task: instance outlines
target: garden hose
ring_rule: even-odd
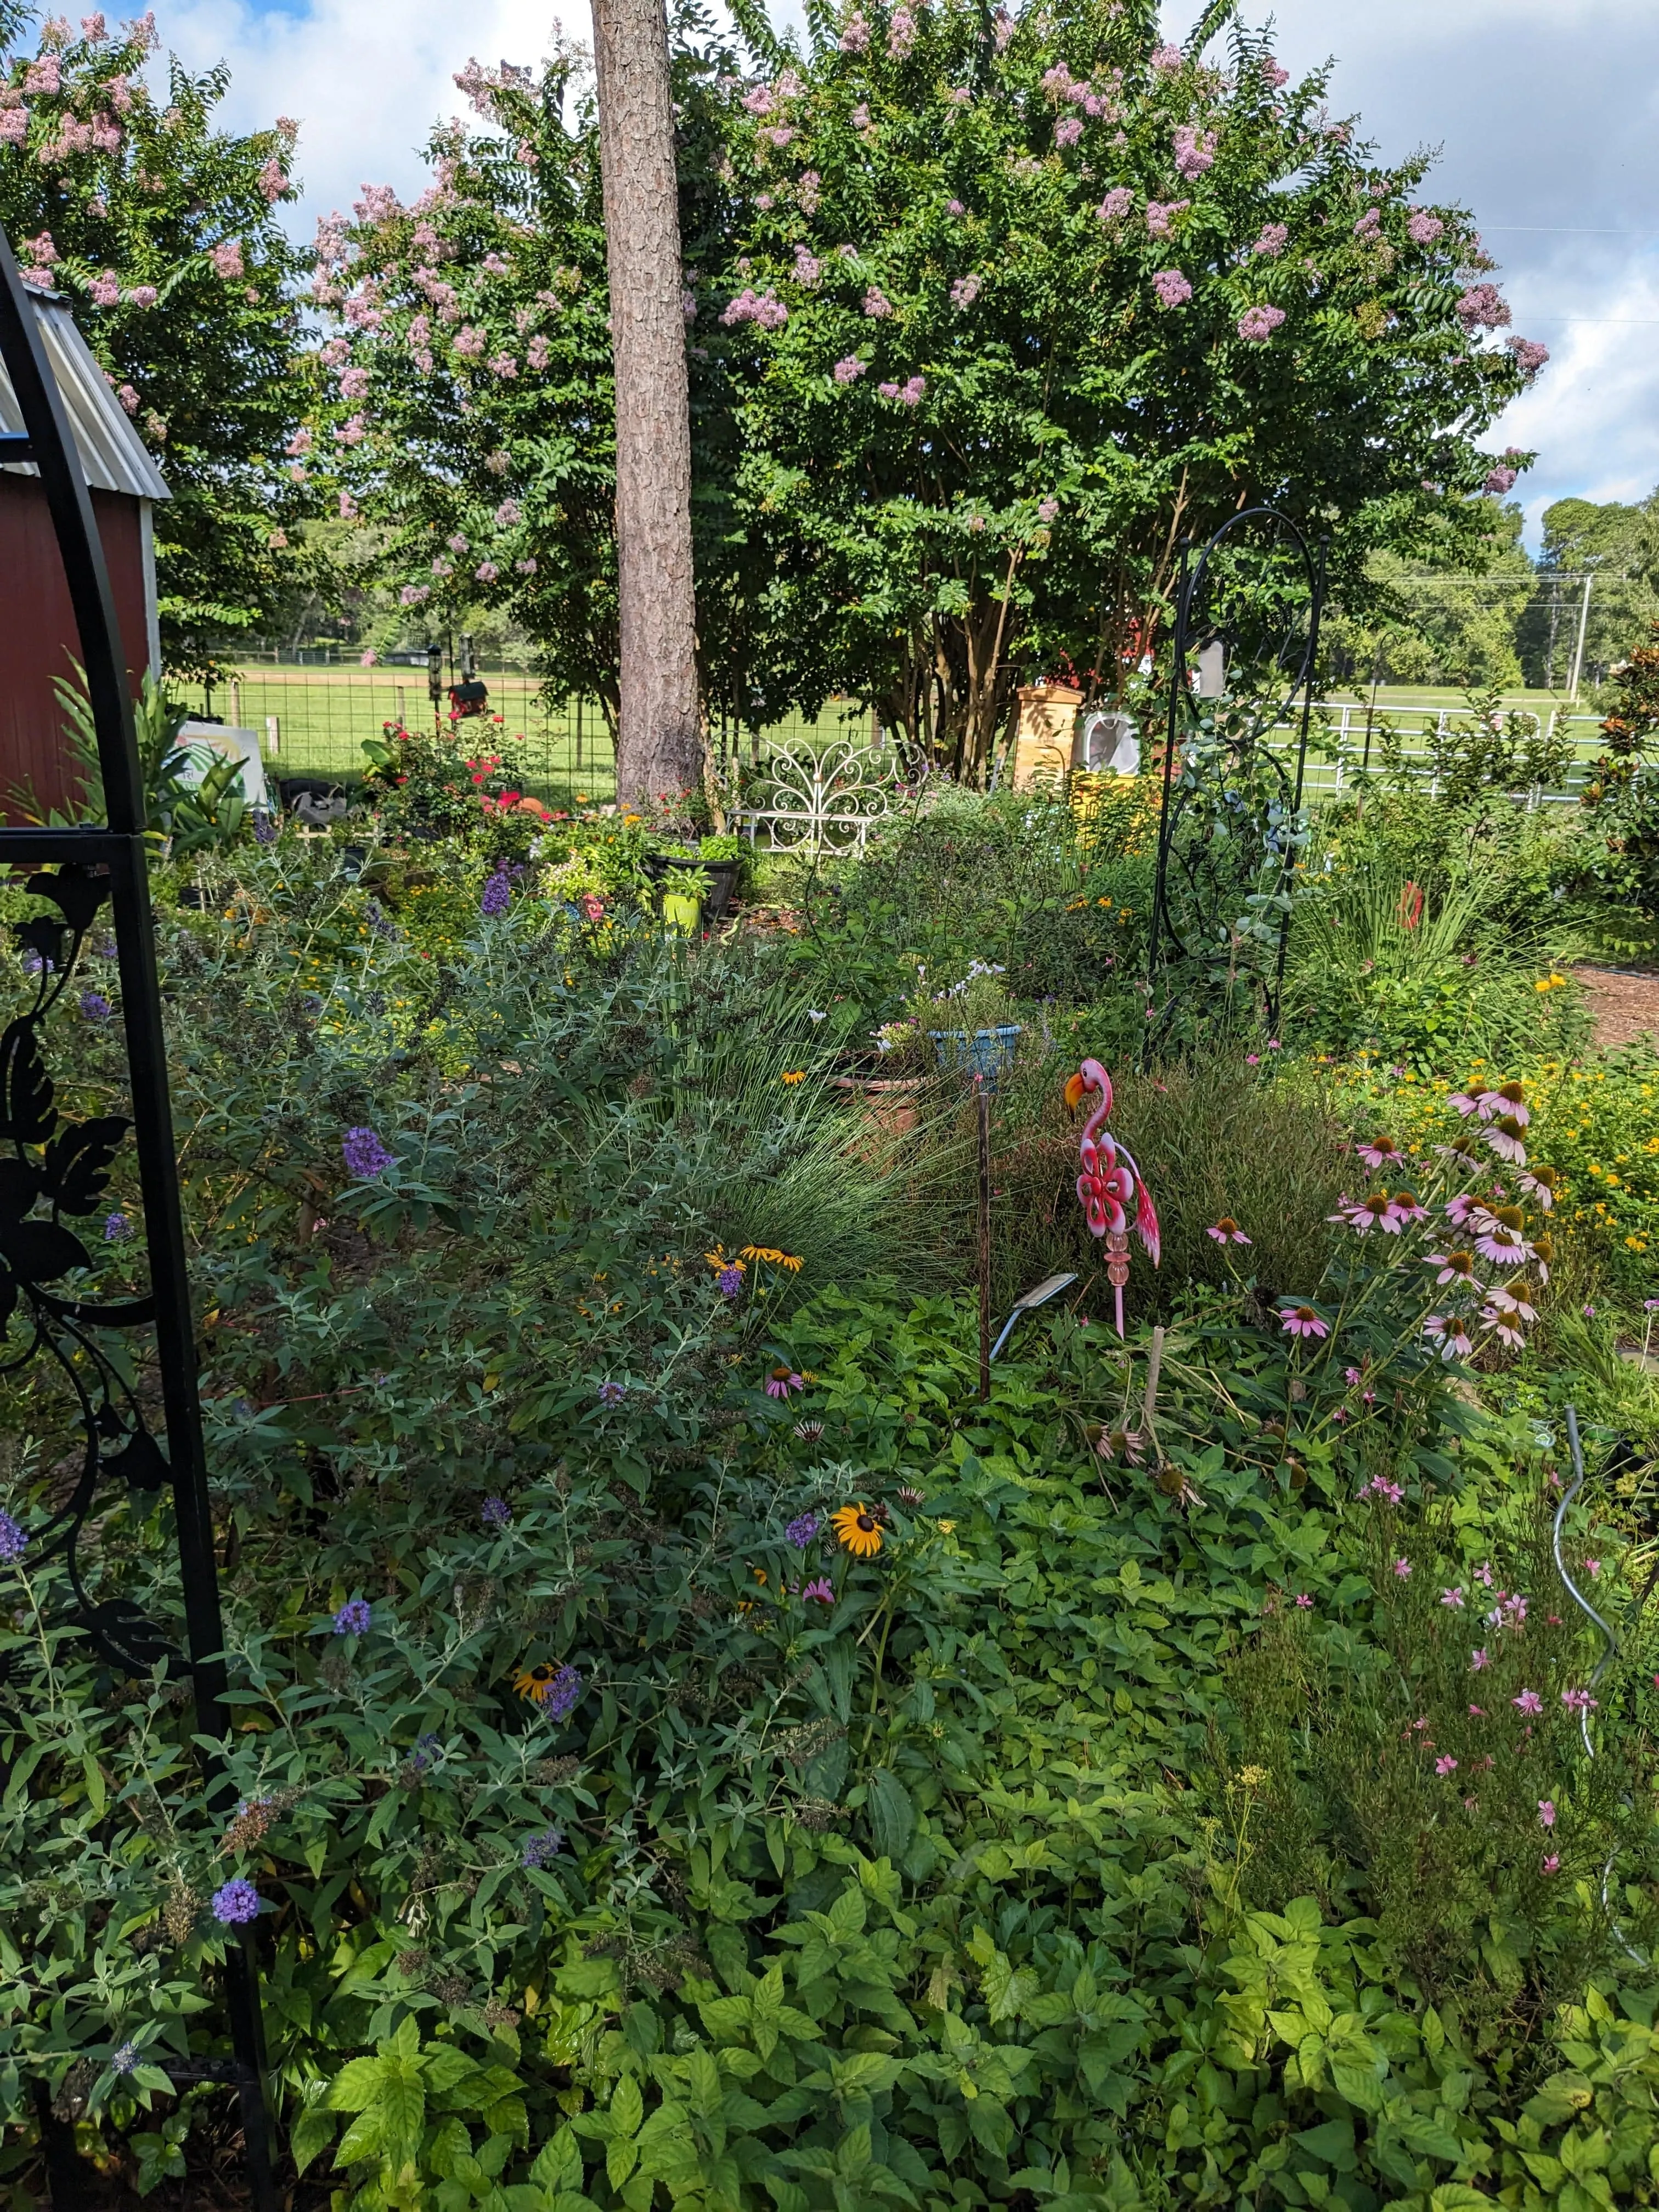
[[[1563,1555],[1562,1537],[1567,1511],[1585,1482],[1585,1465],[1575,1407],[1569,1404],[1565,1413],[1574,1477],[1556,1509],[1553,1528],[1553,1548],[1557,1571],[1570,1595],[1604,1636],[1606,1646],[1589,1677],[1587,1689],[1593,1692],[1620,1652],[1620,1640],[1614,1630],[1590,1602],[1570,1575]],[[1610,1901],[1611,1877],[1617,1850],[1604,1864],[1600,1893],[1615,1938],[1632,1961],[1646,1970],[1652,1963],[1628,1942],[1618,1921],[1613,1917]],[[1590,1735],[1588,1704],[1580,1710],[1581,1733],[1587,1759],[1595,1756]]]

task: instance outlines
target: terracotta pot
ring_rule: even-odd
[[[915,1128],[918,1115],[918,1097],[926,1078],[881,1079],[845,1074],[833,1078],[833,1088],[860,1096],[864,1103],[866,1119],[885,1137],[900,1137]]]

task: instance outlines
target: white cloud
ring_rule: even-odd
[[[165,43],[197,71],[222,58],[230,64],[233,80],[222,115],[240,129],[267,125],[279,112],[296,118],[302,126],[295,168],[306,194],[295,229],[308,236],[314,216],[349,206],[365,182],[390,183],[408,198],[428,181],[420,151],[434,122],[467,109],[452,79],[471,54],[490,66],[501,58],[535,64],[552,46],[553,17],[545,0],[476,0],[465,10],[436,0],[319,0],[307,11],[261,10],[240,0],[161,0],[157,21]],[[587,36],[587,10],[580,6],[580,35]]]
[[[1540,462],[1523,486],[1530,516],[1559,495],[1631,496],[1659,482],[1659,12],[1650,0],[1276,0],[1277,45],[1285,64],[1299,72],[1335,53],[1333,105],[1356,114],[1389,161],[1425,144],[1442,150],[1425,191],[1471,206],[1503,266],[1518,330],[1550,345],[1553,362],[1499,427],[1498,441],[1538,447]],[[451,77],[468,58],[536,62],[552,43],[548,0],[477,0],[465,11],[434,0],[318,0],[303,12],[260,9],[244,0],[161,0],[162,35],[196,69],[224,58],[233,69],[227,118],[247,127],[289,112],[303,125],[297,167],[307,192],[300,224],[353,199],[364,181],[389,182],[407,198],[426,181],[419,150],[433,123],[464,106]],[[1165,5],[1170,30],[1182,36],[1200,11],[1200,0]],[[569,29],[588,37],[586,0],[570,0]],[[799,19],[798,0],[774,0],[780,20]],[[1244,0],[1247,21],[1266,16],[1269,0]]]

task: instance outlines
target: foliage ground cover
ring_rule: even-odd
[[[1484,1065],[1478,961],[1461,1027],[1369,1004],[1366,1047],[1218,1033],[1177,1065],[1132,1071],[1149,861],[1144,805],[942,795],[860,861],[763,884],[763,916],[707,939],[663,932],[640,863],[652,830],[606,815],[544,823],[480,786],[436,837],[446,774],[318,840],[270,828],[162,872],[163,950],[234,1678],[233,1799],[204,1804],[179,1681],[115,1677],[62,1622],[60,1570],[33,1570],[30,1535],[61,1490],[67,1395],[7,1385],[3,1731],[5,2183],[21,2206],[38,2190],[37,2069],[88,2149],[166,2197],[227,2125],[222,2099],[177,2070],[215,2045],[214,1960],[246,1923],[263,1965],[285,2142],[305,2188],[348,2207],[828,2212],[859,2204],[1579,2206],[1654,2199],[1653,1633],[1647,1626],[1655,1390],[1614,1347],[1643,1323],[1653,1062],[1559,1054]],[[923,1073],[908,1130],[860,1103],[918,976],[946,991],[978,963],[1023,1030],[992,1115],[997,1310],[1042,1271],[1078,1268],[1073,1297],[1025,1325],[978,1399],[971,1115],[951,1078]],[[1162,1270],[1136,1256],[1122,1346],[1073,1196],[1077,1140],[1059,1086],[1088,1050],[1124,1072],[1115,1113],[1165,1218]],[[90,1572],[170,1620],[179,1601],[165,1496],[137,1490],[101,1512]],[[101,964],[53,1033],[66,1100],[118,1105],[124,1067]],[[1483,913],[1527,902],[1531,848],[1434,822],[1448,885],[1507,856]],[[92,1278],[104,1292],[143,1280],[143,1207],[118,1163]],[[1563,1559],[1620,1632],[1613,1662],[1553,1562],[1571,1399],[1595,1478],[1565,1513]],[[1452,1232],[1489,1238],[1509,1305],[1437,1279]],[[1339,857],[1317,895],[1365,912],[1374,872]]]

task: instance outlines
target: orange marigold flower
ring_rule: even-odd
[[[856,1557],[872,1556],[881,1550],[883,1539],[878,1522],[866,1504],[848,1504],[837,1510],[830,1517],[839,1541]]]

